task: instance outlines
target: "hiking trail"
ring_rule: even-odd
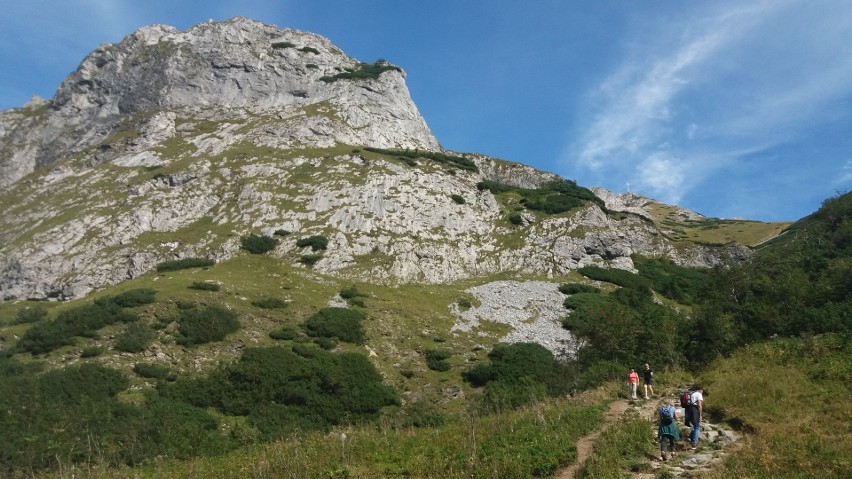
[[[645,456],[644,463],[648,465],[641,472],[623,471],[631,474],[631,479],[652,479],[659,476],[661,472],[668,472],[668,477],[679,478],[688,478],[699,472],[712,470],[715,466],[723,461],[727,455],[740,445],[741,435],[724,424],[711,423],[706,420],[702,422],[700,443],[697,451],[690,451],[688,433],[684,435],[686,428],[683,424],[683,410],[678,407],[678,413],[682,439],[678,444],[677,453],[666,461],[661,461],[659,455],[659,446],[655,445],[654,454]],[[640,399],[634,400],[622,399],[612,402],[608,410],[604,415],[604,423],[599,429],[579,439],[576,444],[577,458],[574,463],[556,473],[553,479],[573,479],[592,452],[597,439],[624,414],[636,412],[644,419],[649,420],[649,432],[657,445],[657,410],[667,399],[678,405],[678,392],[673,390],[646,400]]]

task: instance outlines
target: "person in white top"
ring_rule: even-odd
[[[700,438],[700,424],[703,419],[703,410],[704,390],[703,386],[696,386],[690,396],[689,404],[686,409],[685,414],[692,427],[690,438],[691,445],[693,450],[697,448]]]

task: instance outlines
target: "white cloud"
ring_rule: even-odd
[[[830,122],[832,115],[850,115],[849,101],[852,96],[852,4],[839,2],[805,2],[792,0],[743,4],[737,2],[715,3],[708,6],[711,11],[693,11],[655,25],[645,25],[641,32],[628,32],[627,44],[643,46],[629,50],[624,59],[587,98],[584,127],[576,132],[566,160],[593,177],[585,182],[613,188],[628,182],[637,186],[638,192],[676,203],[705,179],[729,171],[733,174],[747,157],[809,136],[817,124]],[[787,161],[788,165],[804,163]]]

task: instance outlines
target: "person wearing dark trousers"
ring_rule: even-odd
[[[653,381],[654,379],[653,372],[649,364],[650,363],[645,363],[643,372],[644,394],[644,399],[649,399],[653,394]]]
[[[693,451],[697,448],[700,438],[700,425],[703,420],[703,410],[704,390],[703,386],[695,386],[691,395],[685,411],[685,418],[687,425],[691,425],[690,442]]]

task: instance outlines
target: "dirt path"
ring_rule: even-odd
[[[658,459],[648,460],[646,472],[630,472],[632,479],[648,479],[657,477],[658,473],[664,470],[673,478],[690,477],[694,472],[710,470],[722,461],[733,450],[740,445],[740,435],[723,424],[712,424],[708,422],[702,422],[701,444],[696,452],[681,446],[679,454],[664,463]],[[649,421],[649,433],[656,437],[657,433],[656,421],[658,409],[667,398],[676,404],[677,398],[677,391],[668,391],[666,396],[656,397],[650,400],[640,401],[619,400],[611,403],[609,410],[604,415],[604,423],[600,429],[579,439],[576,445],[578,455],[575,463],[557,473],[553,479],[573,479],[591,453],[598,438],[623,414],[629,409],[637,408],[640,416]],[[679,410],[681,417],[683,412]]]
[[[577,458],[574,464],[560,471],[555,477],[555,479],[573,479],[575,475],[590,454],[595,443],[600,435],[607,430],[609,426],[627,410],[630,403],[626,400],[619,400],[611,403],[609,410],[604,415],[604,422],[601,428],[579,439],[576,445],[577,451]]]

